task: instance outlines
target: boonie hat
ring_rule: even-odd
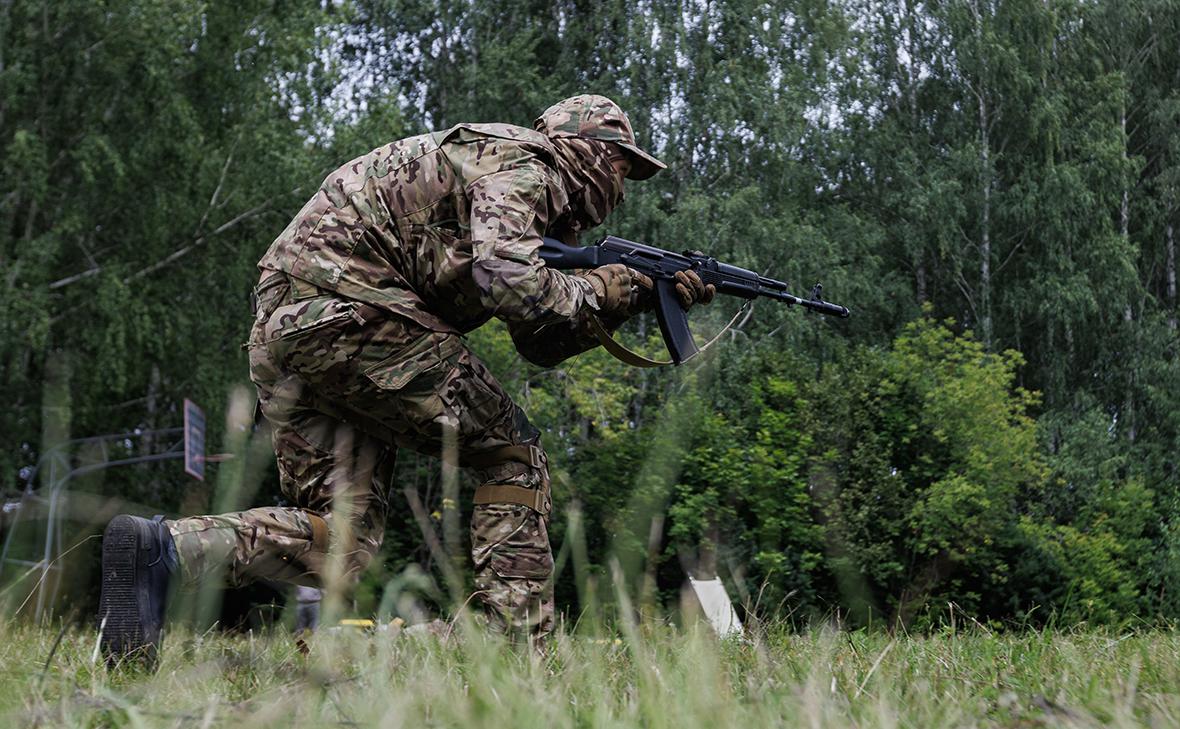
[[[633,130],[628,118],[618,105],[608,98],[600,95],[583,94],[565,99],[550,107],[533,123],[535,129],[551,137],[579,137],[616,143],[629,153],[633,165],[627,178],[638,180],[648,179],[667,166],[662,162],[636,145]]]

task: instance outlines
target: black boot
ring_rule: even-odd
[[[174,542],[160,515],[151,520],[127,515],[118,515],[110,521],[104,533],[102,551],[102,587],[98,620],[101,633],[101,645],[109,667],[128,657],[142,658],[153,668],[156,661],[170,579],[178,564]]]

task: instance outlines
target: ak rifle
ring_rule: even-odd
[[[684,363],[702,351],[694,341],[688,324],[687,313],[680,305],[675,289],[675,274],[679,271],[694,270],[705,285],[714,284],[718,293],[742,298],[748,301],[763,297],[831,316],[846,318],[850,315],[848,308],[821,300],[822,286],[816,283],[807,299],[789,293],[788,284],[724,262],[700,252],[676,253],[609,235],[592,246],[571,246],[551,238],[545,238],[539,254],[548,266],[557,269],[590,269],[610,264],[621,263],[651,278],[655,289],[654,306],[664,342],[671,357],[671,362],[655,362],[631,353],[616,342],[599,324],[597,332],[607,349],[625,361],[640,366]],[[622,356],[615,348],[631,354],[630,358]]]

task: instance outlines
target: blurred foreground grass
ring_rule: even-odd
[[[609,639],[560,634],[541,658],[473,632],[444,645],[432,639],[367,633],[319,634],[310,639],[306,657],[286,633],[238,636],[174,632],[167,640],[158,673],[126,669],[109,673],[94,661],[95,633],[73,628],[64,631],[9,623],[0,624],[0,726],[237,726],[262,727],[401,726],[590,727],[635,726],[681,728],[722,726],[897,727],[1180,726],[1180,633],[1148,630],[1124,635],[1087,631],[993,635],[980,630],[921,637],[817,629],[803,634],[771,630],[753,641],[720,643],[706,633],[660,627]]]

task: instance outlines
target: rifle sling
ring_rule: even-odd
[[[624,363],[635,367],[650,368],[675,364],[671,360],[665,361],[652,360],[628,348],[615,340],[595,315],[591,314],[590,319],[591,329],[603,347],[611,354]],[[700,347],[694,357],[710,348],[714,344],[737,323],[742,316],[752,305],[752,301],[747,299],[723,329],[705,344]]]
[[[666,361],[658,361],[650,359],[628,348],[615,340],[602,324],[595,313],[589,316],[591,328],[601,345],[612,355],[626,364],[637,367],[648,368],[664,366],[673,364],[672,360]]]

